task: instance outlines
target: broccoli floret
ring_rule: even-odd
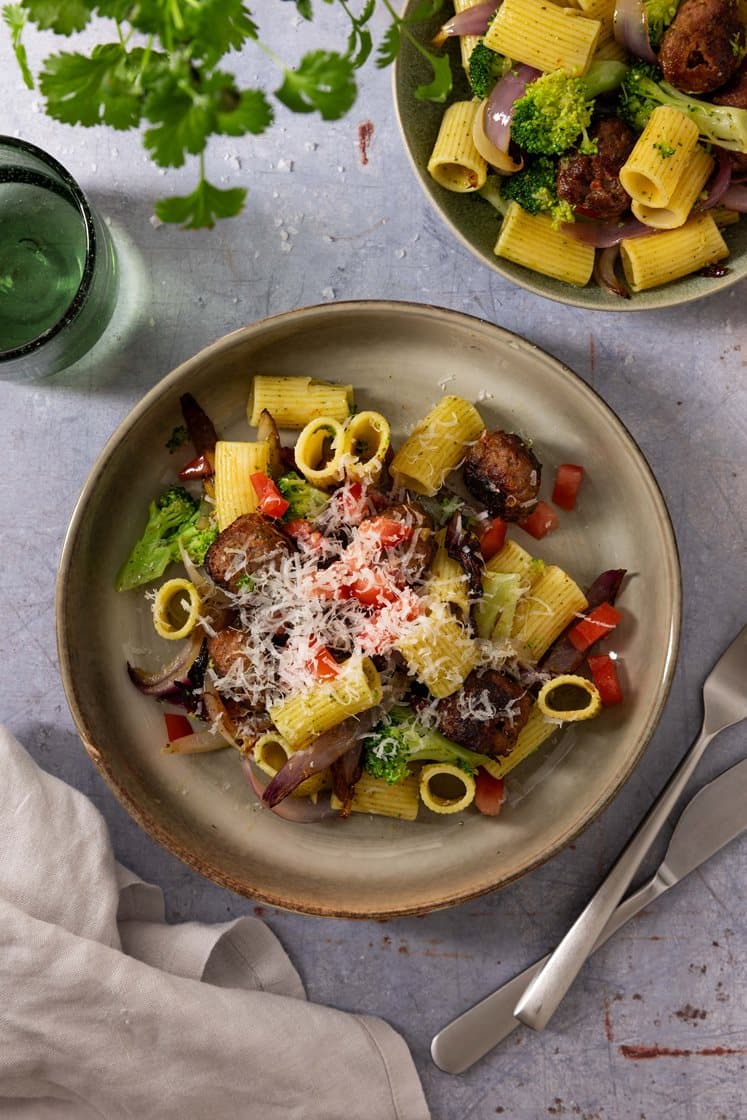
[[[452,763],[469,773],[474,773],[479,766],[491,761],[488,757],[456,744],[435,730],[427,728],[418,722],[410,708],[396,707],[364,738],[364,767],[372,776],[384,779],[391,784],[404,780],[410,772],[410,763],[424,761],[436,761]]]
[[[550,213],[555,227],[562,222],[574,222],[573,209],[569,203],[558,198],[556,186],[557,168],[555,161],[547,156],[540,156],[526,164],[522,170],[513,175],[506,177],[502,186],[502,194],[508,200],[518,202],[523,209],[532,214],[543,212]]]
[[[488,97],[496,83],[504,74],[508,65],[504,56],[490,49],[481,39],[473,49],[469,57],[468,70],[468,78],[472,91],[476,97],[482,100]]]
[[[527,153],[539,155],[557,155],[571,148],[581,136],[579,151],[590,154],[597,150],[594,142],[589,140],[586,132],[591,122],[595,96],[610,91],[619,86],[628,68],[623,64],[612,60],[593,63],[584,77],[575,77],[562,70],[546,73],[527,85],[523,96],[514,103],[511,128],[511,135],[514,142]]]
[[[285,499],[290,503],[285,515],[285,519],[303,518],[313,520],[318,517],[328,500],[328,495],[323,491],[314,487],[295,472],[289,472],[278,479],[278,488]]]
[[[647,23],[649,41],[652,47],[658,47],[665,30],[673,20],[679,5],[679,0],[645,0],[644,7]]]
[[[144,532],[133,548],[130,555],[118,574],[115,585],[118,591],[125,591],[149,582],[160,577],[170,563],[179,559],[179,540],[183,540],[189,554],[195,562],[201,563],[210,544],[217,534],[215,529],[196,528],[200,513],[199,503],[182,487],[172,487],[149,505],[148,519]]]
[[[716,105],[696,99],[681,92],[663,80],[661,73],[655,66],[639,62],[631,68],[623,80],[619,105],[619,116],[638,132],[643,131],[653,110],[660,105],[671,106],[688,115],[697,124],[701,140],[733,151],[747,152],[747,109]]]

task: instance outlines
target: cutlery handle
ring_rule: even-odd
[[[544,1029],[590,953],[602,930],[625,893],[636,872],[675,805],[703,752],[715,733],[707,733],[704,726],[696,740],[604,881],[552,954],[548,962],[522,995],[514,1010],[515,1017],[534,1029]]]
[[[515,1004],[531,980],[535,977],[550,958],[549,954],[516,976],[447,1025],[433,1038],[431,1046],[432,1059],[439,1068],[448,1073],[462,1073],[512,1033],[522,1023],[512,1014]],[[602,945],[617,929],[668,889],[668,884],[657,875],[618,906],[594,946],[594,950]]]

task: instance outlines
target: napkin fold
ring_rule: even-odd
[[[384,1021],[306,1002],[302,981],[273,932],[256,917],[243,917],[227,924],[165,923],[162,892],[116,863],[103,817],[84,795],[41,769],[8,731],[0,726],[0,1115],[9,1120],[193,1120],[428,1120],[429,1112],[406,1042]]]

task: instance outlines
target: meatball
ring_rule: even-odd
[[[243,648],[243,643],[245,636],[242,631],[228,626],[207,639],[208,653],[217,673],[221,677],[226,676],[232,669],[237,661],[241,663],[242,670],[246,670],[250,666],[250,661]]]
[[[463,464],[463,479],[468,491],[485,506],[491,515],[510,521],[517,521],[527,516],[537,504],[542,469],[541,464],[530,448],[518,435],[501,431],[485,432],[468,451]]]
[[[575,153],[560,160],[557,178],[557,192],[559,198],[568,202],[578,211],[588,216],[607,221],[614,220],[627,210],[630,204],[630,199],[619,181],[619,172],[632,150],[636,140],[635,134],[624,122],[615,117],[601,119],[590,134],[597,140],[598,152],[592,155]]]
[[[747,109],[747,60],[745,60],[739,71],[731,81],[714,95],[712,99],[715,104],[738,108]]]
[[[521,729],[526,722],[533,705],[533,698],[522,685],[498,670],[475,671],[469,675],[458,692],[438,702],[436,709],[439,730],[448,738],[474,751],[495,757],[508,753],[515,744]]]
[[[658,60],[665,79],[678,89],[691,94],[710,93],[722,86],[737,73],[741,60],[741,48],[744,43],[744,29],[738,14],[736,0],[684,0],[673,21],[664,33],[659,50]]]
[[[274,527],[260,514],[253,513],[241,516],[220,533],[208,550],[205,560],[205,567],[214,582],[234,593],[239,589],[242,578],[259,569],[273,563],[278,564],[282,556],[292,551],[292,544],[286,536]]]

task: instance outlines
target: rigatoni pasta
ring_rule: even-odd
[[[255,428],[258,424],[262,412],[265,408],[273,417],[279,428],[300,430],[313,418],[319,416],[329,416],[342,423],[350,414],[354,403],[353,385],[341,385],[308,377],[255,374],[247,408],[248,423]]]
[[[544,71],[563,69],[574,75],[583,75],[588,68],[603,27],[598,20],[587,18],[574,9],[559,7],[544,0],[504,0],[484,38],[485,44],[491,49],[511,59]]]
[[[593,247],[575,240],[561,229],[556,229],[549,214],[528,214],[517,202],[511,202],[502,224],[494,250],[496,255],[525,266],[532,270],[579,287],[585,286],[591,278],[594,266],[595,252]]]
[[[442,485],[447,475],[459,465],[469,444],[477,440],[484,429],[484,422],[472,403],[455,396],[449,395],[444,397],[418,424],[395,455],[390,465],[390,472],[399,485],[425,495],[435,494]]]
[[[621,241],[620,251],[624,270],[627,281],[633,291],[642,291],[656,287],[724,259],[729,256],[729,250],[710,212],[704,212],[677,229],[662,231],[651,236]]]
[[[429,174],[443,187],[453,192],[464,193],[476,191],[485,184],[487,173],[487,163],[476,147],[473,138],[474,119],[478,109],[478,103],[474,101],[452,103],[444,114],[432,153],[427,166]]]
[[[305,690],[275,704],[269,710],[269,715],[292,751],[301,749],[326,731],[348,718],[375,706],[381,700],[381,680],[371,658],[353,657],[340,666],[339,674],[331,680],[317,683]]]
[[[218,528],[222,530],[243,514],[253,513],[257,508],[258,498],[251,481],[251,474],[267,472],[271,452],[267,442],[235,441],[220,441],[216,443],[214,465],[214,497]]]
[[[655,229],[672,229],[684,225],[696,200],[713,170],[715,160],[701,147],[697,144],[692,153],[670,195],[667,206],[657,207],[634,200],[631,206],[634,217]]]
[[[699,131],[695,121],[679,110],[668,106],[658,106],[653,111],[646,127],[638,139],[633,150],[619,173],[620,182],[633,201],[652,207],[664,207],[668,206],[679,181],[687,168],[698,141]]]

